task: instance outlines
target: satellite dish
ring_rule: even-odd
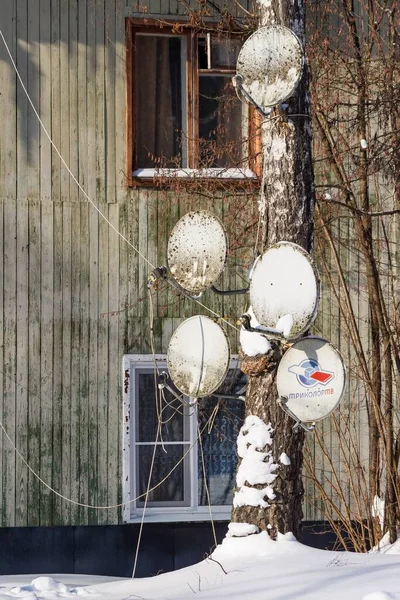
[[[225,230],[220,220],[213,215],[203,211],[189,212],[177,222],[169,238],[167,252],[167,260],[170,272],[176,281],[186,290],[194,294],[198,294],[211,287],[221,274],[225,266],[227,254],[227,239]]]
[[[241,85],[247,95],[260,107],[264,109],[275,106],[291,96],[299,83],[302,73],[304,61],[304,55],[302,46],[296,35],[288,28],[278,25],[273,25],[260,28],[247,39],[243,45],[238,56],[236,69],[241,81]]]
[[[319,276],[309,254],[302,247],[290,242],[281,242],[269,248],[257,261],[254,268],[250,285],[250,301],[256,318],[260,324],[270,328],[276,328],[282,321],[291,319],[290,331],[284,336],[289,340],[294,340],[307,331],[315,319],[319,301]]]
[[[336,408],[343,396],[345,387],[345,369],[341,355],[328,341],[317,337],[308,337],[294,343],[292,347],[283,355],[278,368],[277,377],[277,387],[280,398],[287,398],[285,405],[298,420],[304,423],[322,420]]]
[[[184,321],[173,334],[168,347],[167,360],[170,377],[178,390],[189,397],[202,397],[210,395],[221,385],[225,378],[228,370],[230,358],[230,352],[228,339],[222,327],[210,318],[197,315]]]

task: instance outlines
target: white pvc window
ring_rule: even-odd
[[[214,519],[229,520],[237,461],[236,452],[236,438],[243,419],[244,403],[240,400],[219,400],[213,397],[200,400],[196,407],[184,406],[168,392],[156,403],[153,356],[126,355],[123,362],[124,418],[123,444],[124,464],[123,483],[124,501],[129,503],[124,510],[124,521],[131,522],[141,518],[155,446],[154,462],[146,511],[146,521],[184,521],[209,519],[207,488],[210,496]],[[237,380],[239,372],[236,368],[237,359],[233,359],[227,382]],[[205,486],[198,426],[200,427],[206,473],[207,486]],[[165,356],[157,355],[157,362],[159,370],[166,370]],[[163,423],[159,427],[159,414]]]

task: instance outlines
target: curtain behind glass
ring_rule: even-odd
[[[242,107],[234,91],[231,81],[231,76],[200,74],[199,79],[199,121],[200,155],[201,166],[210,168],[215,167],[242,167]]]
[[[240,400],[218,400],[212,397],[199,400],[198,417],[201,431],[213,412],[215,406],[219,401],[219,408],[210,433],[207,427],[202,435],[202,443],[211,505],[228,505],[232,504],[232,498],[238,459],[236,447],[237,437],[244,420],[244,402]],[[201,450],[199,445],[198,452],[198,467],[199,505],[208,505],[207,496],[203,473]]]
[[[181,166],[182,107],[181,88],[182,79],[181,68],[181,37],[152,36],[136,34],[135,40],[135,168],[174,167]]]

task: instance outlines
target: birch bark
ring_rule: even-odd
[[[287,101],[285,107],[276,107],[262,125],[263,163],[263,179],[260,200],[260,209],[262,220],[262,243],[263,249],[279,241],[292,241],[311,251],[313,238],[313,207],[314,201],[313,172],[311,152],[311,124],[309,114],[309,72],[305,64],[303,76],[294,96]],[[238,499],[257,497],[253,494],[238,494],[239,488],[235,490],[231,521],[256,525],[261,530],[267,530],[273,539],[279,533],[292,532],[297,538],[300,534],[303,496],[302,472],[304,432],[294,433],[292,429],[294,421],[285,414],[277,403],[276,373],[283,350],[276,348],[265,357],[258,357],[260,367],[257,373],[257,359],[243,355],[242,370],[249,374],[249,383],[245,402],[247,416],[257,416],[273,429],[271,442],[255,450],[272,457],[274,466],[273,494],[273,498],[265,496],[256,506],[247,504],[238,505]],[[303,6],[300,0],[265,0],[260,7],[260,25],[278,24],[288,27],[305,43],[305,27]],[[247,480],[244,487],[264,489],[267,482],[260,481],[252,486]],[[239,470],[243,462],[239,458]]]

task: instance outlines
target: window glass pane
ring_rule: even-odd
[[[198,412],[199,424],[201,431],[210,417],[217,403],[219,402],[218,412],[213,422],[212,429],[209,434],[207,426],[202,435],[202,441],[210,500],[212,505],[231,505],[237,465],[237,455],[236,444],[239,431],[244,419],[244,402],[240,400],[218,400],[214,398],[207,398],[200,401]],[[198,452],[198,473],[199,505],[207,505],[208,503],[204,480],[200,446]]]
[[[143,35],[137,34],[135,40],[135,168],[174,167],[181,167],[182,111],[182,91],[181,46],[184,40],[177,36],[172,37]]]
[[[151,479],[150,487],[157,486],[148,496],[148,506],[159,502],[184,505],[190,504],[189,495],[188,459],[187,456],[169,476],[166,481],[159,486],[158,485],[162,480],[180,460],[184,453],[188,449],[188,445],[167,445],[163,448],[160,444],[157,448]],[[152,459],[154,446],[152,445],[138,446],[137,463],[137,485],[138,495],[146,492]],[[138,507],[143,506],[145,498],[143,497],[137,503]]]
[[[150,370],[136,370],[136,440],[140,442],[154,442],[157,434],[158,420],[158,413],[159,411],[163,425],[161,431],[163,441],[181,441],[189,439],[189,427],[187,409],[184,417],[184,408],[179,400],[175,398],[168,391],[164,390],[164,398],[159,393],[158,398],[160,405],[158,412],[156,407],[154,373]]]
[[[236,69],[237,58],[243,42],[239,39],[234,39],[211,37],[212,59],[212,68],[231,69]]]
[[[198,53],[198,68],[201,69],[207,69],[208,67],[207,44],[207,39],[203,37],[198,37],[197,45]]]
[[[199,77],[199,126],[200,148],[200,167],[241,167],[242,153],[242,107],[231,84],[231,76],[215,75],[209,75],[201,73]]]

